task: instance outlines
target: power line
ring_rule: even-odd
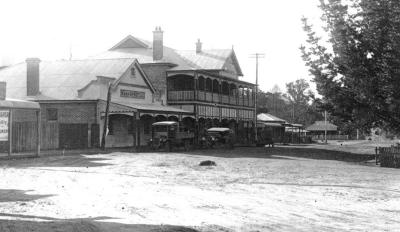
[[[250,55],[250,58],[255,58],[256,60],[256,78],[255,93],[255,97],[254,102],[255,100],[254,107],[255,111],[254,115],[255,131],[255,139],[257,142],[257,108],[257,104],[258,86],[258,67],[259,59],[264,58],[265,58],[265,54],[263,53],[255,53]]]

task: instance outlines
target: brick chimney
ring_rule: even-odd
[[[163,32],[161,29],[161,27],[156,27],[154,31],[153,32],[153,60],[161,60],[163,57]]]
[[[34,96],[39,94],[40,93],[39,82],[40,75],[39,73],[39,69],[40,59],[38,58],[28,58],[26,59],[27,69],[27,96]]]
[[[0,100],[5,100],[6,98],[6,82],[0,82]]]
[[[201,44],[200,40],[199,38],[196,44],[196,53],[201,53],[202,51],[202,42]]]

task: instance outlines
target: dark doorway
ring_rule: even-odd
[[[59,148],[62,149],[80,149],[87,148],[88,146],[88,124],[60,124],[59,133]]]

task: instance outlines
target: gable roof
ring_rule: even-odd
[[[231,58],[237,71],[238,75],[242,76],[243,75],[236,56],[233,49],[216,49],[202,50],[202,52],[198,53],[194,50],[177,50],[164,46],[163,49],[163,58],[160,60],[153,60],[153,52],[152,43],[146,40],[140,39],[133,36],[129,35],[120,42],[107,51],[94,56],[91,58],[100,59],[131,58],[135,58],[141,63],[170,63],[176,66],[170,70],[224,70],[225,66],[229,59]]]
[[[148,48],[151,46],[148,41],[145,41],[134,37],[130,35],[129,35],[115,45],[110,49],[108,50],[113,50],[127,48]]]
[[[311,131],[325,131],[325,121],[317,121],[313,124],[311,125],[306,128],[306,130]],[[329,131],[337,131],[337,126],[329,122],[326,122],[326,130]]]
[[[133,66],[139,71],[143,78],[145,82],[149,87],[152,92],[153,93],[157,92],[156,91],[152,83],[149,79],[147,75],[139,64],[137,60],[135,59],[134,58],[134,63],[130,66]],[[115,87],[121,82],[123,75],[121,75],[119,79],[116,80],[113,84],[114,88]],[[124,72],[129,72],[131,67],[130,67]]]
[[[10,66],[4,69],[0,70],[0,81],[4,81],[7,82],[7,96],[12,98],[23,99],[52,100],[72,100],[78,98],[78,91],[92,81],[97,79],[97,76],[103,76],[115,79],[119,79],[134,62],[134,59],[105,59],[101,60],[93,59],[87,59],[85,60],[75,60],[41,61],[39,66],[40,68],[40,95],[32,97],[30,96],[26,96],[26,64],[25,62]]]

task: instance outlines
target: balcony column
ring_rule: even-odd
[[[239,90],[240,86],[239,86],[235,89],[236,93],[235,97],[236,101],[236,105],[239,105],[239,93],[240,91]]]
[[[243,86],[242,91],[242,106],[246,105],[243,103],[245,103],[244,99],[244,95],[245,89]]]
[[[206,96],[207,95],[206,92],[207,92],[206,88],[207,84],[205,83],[207,83],[207,79],[203,77],[204,78],[203,87],[204,96],[204,100],[207,101]]]
[[[249,102],[250,104],[250,92],[248,87],[246,92],[247,92],[246,96],[247,94],[247,106],[250,106]]]
[[[214,91],[214,80],[211,78],[210,77],[211,81],[211,102],[213,102],[213,97],[214,93],[213,95]]]
[[[228,82],[228,104],[232,103],[230,102],[231,96],[231,83]]]
[[[198,88],[199,90],[198,85],[198,75],[196,71],[194,74],[193,81],[193,83],[194,87],[193,85],[194,91],[194,100],[197,100],[198,98]]]
[[[218,81],[219,92],[218,95],[219,99],[219,103],[222,103],[222,82]]]

